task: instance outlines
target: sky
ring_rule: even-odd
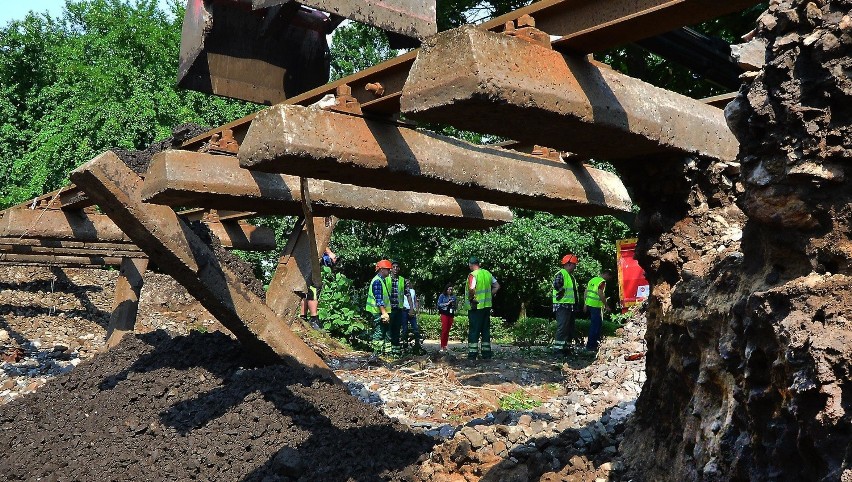
[[[61,15],[66,0],[3,0],[0,4],[3,8],[0,8],[0,27],[4,27],[9,21],[23,19],[29,11],[43,12],[47,11],[50,15],[55,17]],[[160,5],[164,10],[168,10],[168,0],[159,0]]]

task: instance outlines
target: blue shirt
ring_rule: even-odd
[[[455,311],[456,303],[456,299],[455,295],[449,296],[443,293],[439,295],[437,305],[440,313],[447,314],[451,314],[449,310]]]
[[[375,280],[372,284],[371,288],[376,302],[376,306],[386,306],[385,301],[383,297],[383,289],[382,282],[384,281],[379,280]]]

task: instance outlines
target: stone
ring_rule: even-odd
[[[5,343],[9,341],[10,337],[8,331],[4,329],[0,329],[0,343]]]
[[[304,472],[305,468],[297,449],[286,447],[277,452],[271,463],[273,469],[278,474],[290,477],[298,477]]]
[[[505,443],[501,441],[498,441],[493,443],[492,448],[493,452],[497,455],[503,457],[508,453],[508,449]]]
[[[513,448],[509,451],[509,454],[519,459],[522,459],[530,456],[534,454],[539,453],[539,449],[537,447],[530,445],[520,445]]]
[[[471,447],[475,450],[480,448],[485,445],[485,439],[483,435],[472,427],[464,427],[460,432],[460,434],[467,438],[470,443]]]
[[[462,464],[469,459],[471,452],[471,445],[469,441],[465,439],[461,439],[458,443],[455,444],[455,448],[451,451],[450,459],[457,464]]]
[[[444,439],[448,439],[452,438],[455,434],[455,429],[453,426],[449,425],[442,425],[438,433],[440,437]]]

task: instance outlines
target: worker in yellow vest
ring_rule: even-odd
[[[390,335],[390,297],[387,283],[385,282],[392,268],[390,260],[381,260],[376,265],[376,275],[372,280],[368,289],[367,299],[365,308],[367,312],[371,314],[373,318],[374,330],[372,340],[372,347],[376,356],[385,353],[391,340]]]
[[[579,301],[577,283],[572,274],[578,262],[578,258],[572,254],[566,254],[561,261],[562,267],[555,275],[552,286],[552,306],[556,321],[555,339],[551,348],[555,354],[567,354],[574,338],[575,325],[574,310]]]
[[[480,352],[480,339],[481,341],[481,355],[483,359],[490,359],[493,354],[490,342],[490,316],[493,297],[500,287],[496,279],[491,273],[479,267],[481,262],[477,257],[471,257],[469,261],[470,274],[467,281],[469,299],[471,308],[468,313],[469,322],[468,345],[468,360],[476,360]]]
[[[585,310],[590,316],[590,326],[586,349],[590,351],[597,351],[601,339],[602,321],[607,309],[607,300],[605,295],[606,283],[612,279],[613,275],[612,271],[608,270],[604,270],[599,276],[593,278],[588,282],[585,294]]]
[[[385,278],[384,282],[386,283],[389,296],[387,304],[390,308],[390,317],[389,326],[391,341],[391,355],[397,357],[401,356],[401,339],[400,337],[402,325],[406,320],[407,315],[413,315],[413,310],[404,308],[406,300],[411,307],[413,304],[409,290],[410,286],[407,280],[403,277],[399,275],[400,269],[400,265],[398,261],[392,260],[391,263],[392,268],[389,276]]]

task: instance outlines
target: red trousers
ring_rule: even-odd
[[[441,322],[441,326],[440,347],[443,349],[447,347],[449,335],[454,319],[452,315],[445,314],[441,314],[440,317]]]

